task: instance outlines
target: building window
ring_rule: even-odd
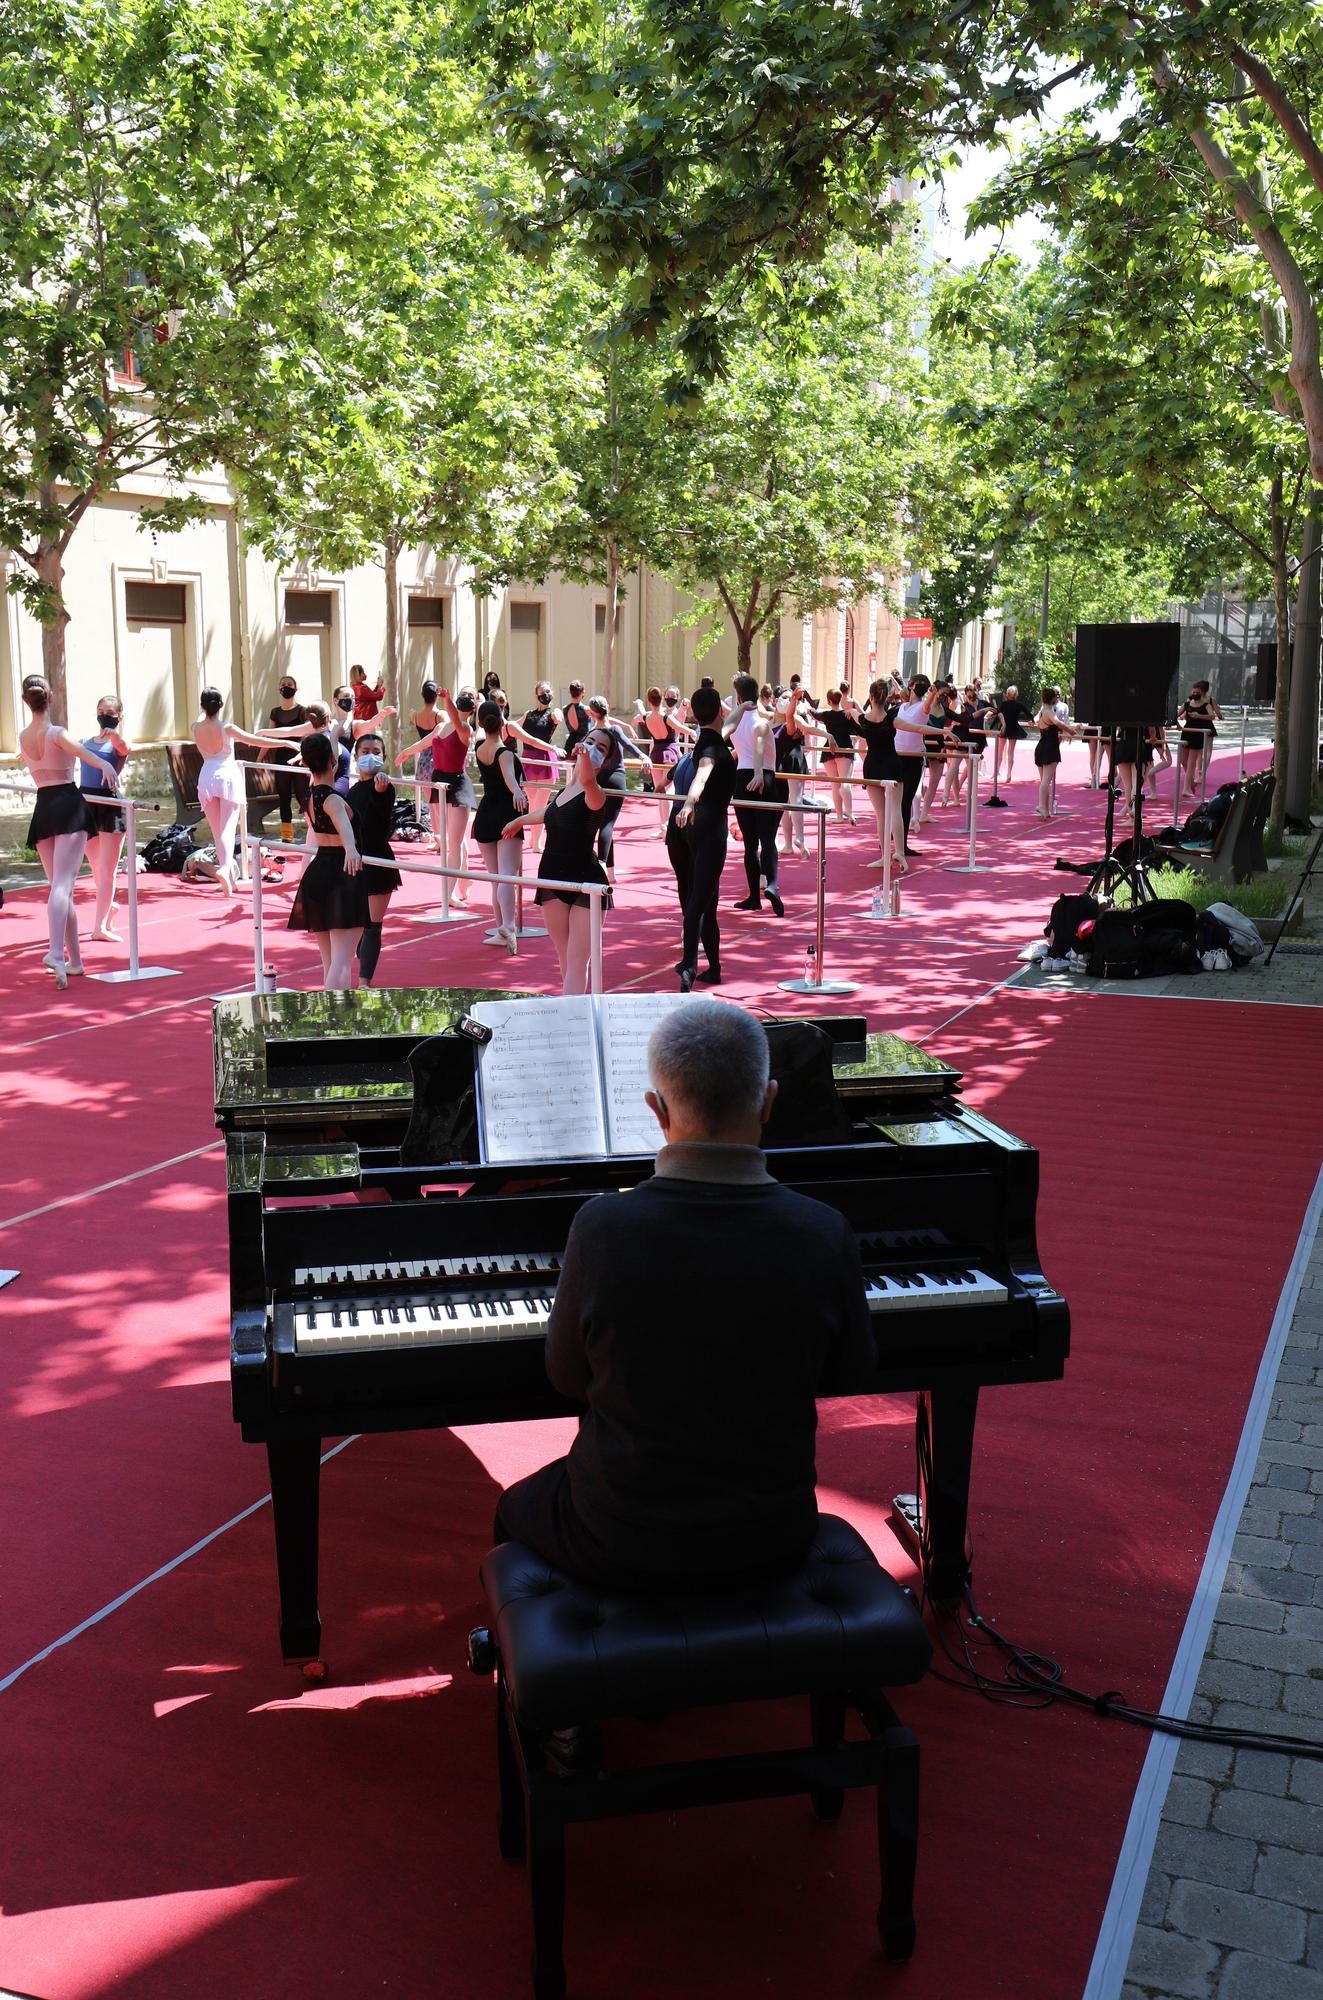
[[[142,625],[165,626],[184,625],[187,621],[187,585],[159,583],[125,580],[125,615],[130,622]]]
[[[542,607],[539,602],[511,600],[509,604],[509,623],[511,632],[539,633],[541,629],[541,615]]]
[[[286,626],[302,629],[330,629],[332,622],[332,592],[286,588],[284,603],[284,621]]]
[[[604,603],[597,603],[594,607],[594,630],[597,635],[604,635],[606,628],[606,607]]]
[[[407,600],[407,625],[409,629],[426,629],[437,630],[444,629],[444,598],[437,596],[418,595],[410,594]]]

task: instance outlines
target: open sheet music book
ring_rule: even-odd
[[[532,998],[475,1003],[471,1013],[493,1032],[478,1054],[478,1095],[482,1158],[489,1163],[650,1154],[663,1142],[659,1127],[643,1096],[649,1086],[645,1053],[653,1026],[690,997],[676,993]]]

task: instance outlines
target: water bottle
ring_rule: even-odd
[[[818,982],[817,973],[817,959],[815,943],[809,942],[805,954],[803,979],[805,984],[815,988]]]
[[[874,888],[870,912],[870,916],[875,919],[881,919],[884,913],[882,888],[880,884]]]

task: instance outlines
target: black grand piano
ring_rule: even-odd
[[[464,1110],[476,1053],[459,1026],[473,1004],[521,995],[453,990],[243,996],[217,1002],[214,1017],[215,1105],[227,1152],[233,1413],[245,1440],[265,1444],[269,1461],[284,1659],[319,1674],[318,1491],[323,1441],[348,1434],[539,1418],[569,1411],[543,1373],[543,1338],[563,1246],[576,1208],[598,1191],[627,1187],[651,1174],[652,1156],[481,1165]],[[876,1333],[876,1363],[855,1393],[916,1392],[921,1556],[929,1592],[938,1603],[957,1600],[967,1579],[966,1526],[977,1404],[982,1387],[1060,1378],[1069,1346],[1069,1311],[1040,1271],[1035,1239],[1038,1154],[958,1100],[960,1075],[922,1049],[847,1018],[820,1020],[832,1039],[834,1084],[853,1128],[849,1144],[769,1149],[769,1168],[779,1179],[842,1210],[858,1234]],[[439,1158],[419,1157],[419,1134],[448,1134]]]

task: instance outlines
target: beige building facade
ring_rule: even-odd
[[[208,503],[207,518],[176,533],[155,535],[142,528],[162,490],[146,479],[92,508],[70,541],[66,562],[68,725],[77,736],[94,730],[97,698],[114,692],[124,703],[126,731],[140,745],[186,737],[197,715],[199,689],[213,684],[227,696],[226,714],[245,727],[264,722],[284,674],[294,675],[301,699],[328,698],[358,662],[375,681],[385,661],[386,583],[384,568],[368,564],[339,575],[291,571],[271,561],[245,539],[240,512],[223,477],[196,485]],[[451,687],[478,686],[489,670],[498,673],[514,709],[532,706],[534,684],[545,677],[563,702],[573,678],[595,693],[605,687],[606,594],[554,578],[479,597],[464,566],[441,550],[423,547],[401,554],[397,577],[402,707],[414,707],[427,677]],[[875,674],[897,666],[929,667],[930,648],[901,642],[897,618],[881,599],[872,599],[805,618],[785,617],[758,636],[754,670],[775,683],[799,673],[816,694],[844,679],[860,697]],[[699,662],[697,631],[672,623],[687,601],[671,582],[642,569],[624,580],[612,698],[624,714],[649,686],[675,682],[688,692],[705,672],[725,688],[737,662],[730,629]],[[6,593],[0,613],[0,752],[12,752],[25,716],[18,697],[22,676],[41,669],[41,628],[18,598]],[[991,674],[1001,629],[975,623],[962,636],[952,665],[956,680]]]

